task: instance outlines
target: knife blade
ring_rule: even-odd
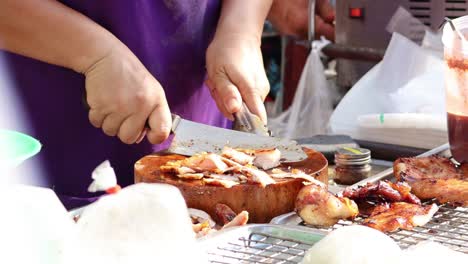
[[[282,154],[282,161],[293,162],[304,160],[307,156],[299,145],[295,141],[273,137],[259,135],[215,127],[183,119],[177,115],[173,115],[173,120],[172,131],[175,135],[173,140],[167,151],[171,153],[179,154],[189,156],[202,152],[207,152],[220,153],[225,145],[233,148],[256,149],[278,148]]]

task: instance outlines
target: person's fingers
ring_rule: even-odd
[[[122,123],[125,119],[127,117],[122,116],[117,113],[112,113],[105,117],[105,118],[102,124],[102,129],[105,134],[109,136],[116,136]]]
[[[127,144],[132,144],[136,142],[137,142],[143,131],[147,119],[147,115],[146,115],[142,113],[137,113],[139,114],[134,114],[125,119],[120,127],[118,132],[118,136],[122,142],[126,143]]]
[[[90,122],[93,126],[97,128],[101,128],[102,124],[104,120],[107,115],[100,111],[98,111],[94,109],[90,109],[88,115]]]
[[[269,85],[264,69],[258,70],[258,74],[251,74],[250,70],[248,69],[242,72],[236,68],[234,68],[229,70],[229,76],[235,86],[241,94],[241,100],[243,100],[251,112],[256,115],[266,124],[267,118],[265,107],[263,102],[267,95],[269,91]],[[264,65],[263,64],[260,57],[260,65]]]
[[[215,102],[218,108],[223,115],[227,118],[232,121],[234,121],[234,118],[232,114],[228,111],[227,110],[219,95],[215,86],[211,79],[207,79],[205,82],[205,83],[209,90],[211,95]]]
[[[319,36],[324,36],[329,40],[333,42],[335,41],[335,27],[331,24],[324,22],[324,21],[321,17],[316,15],[315,18],[315,38],[319,39],[321,37]]]
[[[158,103],[153,110],[150,115],[148,120],[149,122],[150,129],[147,133],[147,137],[150,142],[154,144],[158,144],[161,143],[167,139],[170,133],[172,125],[172,119],[171,115],[164,93],[161,88],[161,92],[158,99]]]
[[[239,111],[242,103],[242,98],[240,93],[236,86],[230,79],[228,75],[224,73],[220,73],[213,77],[213,83],[215,87],[214,91],[217,95],[219,103],[224,105],[225,109],[230,115]]]
[[[331,24],[335,19],[335,10],[334,8],[329,1],[330,0],[317,0],[316,5],[317,8],[316,13],[318,15],[325,21],[323,22],[329,23]]]

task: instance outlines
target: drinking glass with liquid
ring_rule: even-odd
[[[444,44],[445,76],[446,102],[449,140],[450,148],[453,156],[459,163],[468,162],[468,42],[465,40],[468,39],[468,16],[464,16],[453,20],[455,27],[464,35],[464,39],[460,38],[458,34],[452,30],[448,22],[444,27],[442,40]]]

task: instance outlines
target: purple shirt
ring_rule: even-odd
[[[222,127],[227,127],[231,124],[222,116],[204,84],[205,74],[205,51],[214,34],[220,10],[220,1],[202,0],[181,1],[127,0],[63,0],[64,4],[84,14],[107,29],[128,46],[163,86],[171,111],[187,119]],[[162,147],[152,146],[145,141],[137,145],[126,145],[120,142],[118,138],[106,136],[100,129],[96,129],[89,123],[88,114],[83,105],[82,99],[84,91],[84,76],[70,70],[5,52],[8,65],[33,123],[34,130],[32,135],[42,142],[43,148],[39,154],[45,164],[51,186],[61,197],[68,207],[74,207],[82,204],[82,198],[94,196],[86,191],[91,181],[91,172],[102,161],[109,159],[119,178],[118,183],[123,186],[133,183],[133,164],[140,158]]]

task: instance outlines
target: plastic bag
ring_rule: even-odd
[[[428,51],[398,33],[394,33],[383,60],[362,77],[341,101],[334,112],[330,120],[330,125],[332,133],[347,134],[356,139],[429,149],[447,142],[447,134],[445,113],[443,61],[439,56],[433,56],[433,51]]]
[[[289,138],[304,138],[319,134],[323,134],[327,128],[329,119],[333,111],[334,94],[329,85],[324,74],[324,68],[320,58],[320,52],[322,48],[330,42],[323,40],[313,42],[312,49],[308,57],[305,65],[292,103],[290,108],[276,117],[269,117],[268,126],[276,137]]]

